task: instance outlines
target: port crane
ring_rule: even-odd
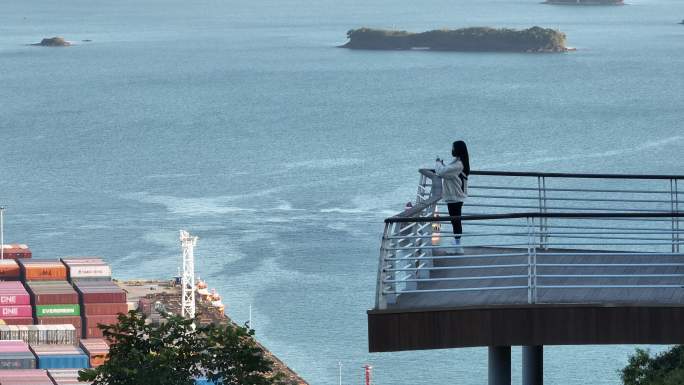
[[[198,238],[197,236],[191,236],[186,230],[180,230],[180,238],[182,253],[182,275],[181,279],[182,291],[181,316],[188,318],[194,318],[196,313],[195,298],[195,285],[194,262],[194,248],[197,242]]]

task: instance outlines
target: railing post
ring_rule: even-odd
[[[676,252],[679,253],[680,249],[680,217],[676,217]],[[674,183],[675,189],[674,191],[675,195],[675,210],[678,214],[679,212],[679,202],[678,183],[678,179],[674,179]]]
[[[538,208],[540,214],[544,214],[547,212],[546,191],[545,180],[546,178],[542,176],[537,176],[538,188]],[[539,224],[539,247],[545,249],[547,242],[547,229],[548,219],[546,218],[540,217]]]
[[[408,277],[405,278],[410,279],[414,279],[418,278],[419,268],[420,262],[418,258],[420,251],[419,247],[422,246],[422,239],[417,237],[421,235],[420,228],[420,222],[415,222],[412,229],[408,235],[410,236],[408,244],[412,247],[416,247],[408,255],[412,271],[407,272]],[[405,283],[405,290],[415,290],[417,287],[417,282],[407,280]]]
[[[671,212],[674,213],[679,211],[678,202],[679,204],[678,193],[678,180],[675,178],[670,178],[671,204]],[[672,227],[672,251],[673,253],[677,252],[678,254],[680,248],[679,245],[679,224],[680,218],[673,216],[671,221]]]
[[[380,254],[377,279],[376,292],[376,309],[386,309],[388,301],[385,292],[385,279],[388,277],[385,270],[387,266],[386,261],[387,255],[389,252],[388,248],[389,246],[389,242],[388,238],[392,224],[386,222],[381,242]]]
[[[527,244],[528,258],[528,280],[527,284],[528,288],[528,304],[531,304],[533,299],[532,292],[532,245],[535,241],[533,238],[533,223],[532,218],[528,217],[526,219],[528,240]]]

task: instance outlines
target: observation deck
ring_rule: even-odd
[[[523,346],[523,384],[542,384],[542,345],[622,344],[684,344],[684,253],[679,251],[684,239],[683,214],[679,206],[684,193],[678,190],[684,176],[544,173],[473,171],[470,176],[469,197],[463,208],[463,254],[452,248],[451,217],[439,214],[448,212],[441,199],[442,181],[433,171],[422,169],[414,207],[386,219],[381,247],[375,307],[368,311],[369,351],[374,352],[483,346],[489,347],[489,385],[510,384],[510,346]]]

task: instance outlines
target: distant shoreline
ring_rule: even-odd
[[[541,3],[543,4],[560,5],[585,6],[610,6],[625,5],[624,0],[547,0]]]

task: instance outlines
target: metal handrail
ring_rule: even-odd
[[[599,179],[629,179],[662,180],[677,179],[684,180],[684,175],[660,175],[638,174],[616,174],[594,173],[570,173],[548,172],[523,172],[501,171],[491,171],[479,170],[481,171],[471,170],[470,175],[504,176],[540,177],[559,178],[576,178]]]
[[[667,281],[655,283],[639,281],[635,283],[612,282],[594,283],[604,279],[670,279],[684,277],[681,273],[670,270],[684,265],[675,263],[667,258],[684,256],[679,250],[684,241],[680,221],[684,216],[679,207],[678,181],[684,177],[679,175],[639,175],[474,171],[470,175],[536,178],[536,188],[528,187],[480,185],[480,188],[517,191],[536,191],[534,196],[472,194],[465,206],[471,208],[530,208],[536,211],[501,213],[468,213],[461,216],[441,216],[437,212],[442,196],[442,181],[432,170],[421,169],[415,206],[385,220],[385,227],[381,247],[376,295],[376,308],[384,308],[397,301],[400,295],[409,293],[466,292],[485,290],[528,289],[528,303],[538,303],[537,290],[580,288],[663,288],[684,287]],[[490,251],[469,255],[440,255],[447,247],[434,243],[435,237],[450,236],[435,227],[454,220],[461,220],[470,224],[494,228],[510,226],[524,228],[516,231],[464,233],[470,247],[483,247]],[[583,185],[582,189],[547,187],[546,178],[583,178],[590,179],[670,181],[669,191],[658,189],[591,188]],[[581,212],[554,212],[554,207],[546,205],[548,201],[586,202],[608,204],[654,203],[666,205],[654,209],[602,207],[557,207]],[[573,192],[641,194],[670,193],[670,200],[603,197],[576,197],[548,196],[559,192]],[[561,268],[584,268],[671,269],[667,272],[598,271],[589,273],[557,271],[549,273],[538,269]],[[537,200],[538,206],[505,205],[471,202],[473,198],[490,199],[514,199]],[[474,260],[483,261],[497,258],[514,258],[505,262],[485,262],[470,266],[434,266],[442,261]],[[432,272],[463,272],[488,269],[512,269],[510,274],[493,271],[471,276],[431,276]],[[594,263],[561,263],[539,263],[539,259],[571,257],[595,258]],[[436,288],[429,285],[437,282],[462,284],[482,282],[481,286]],[[625,227],[612,225],[610,221],[638,221],[640,226]],[[500,280],[526,280],[526,284],[498,285],[493,282]],[[567,280],[593,280],[584,284],[573,281],[560,284],[545,281],[560,278]],[[649,257],[647,261],[625,261],[620,258]],[[492,242],[471,242],[471,237],[483,239],[495,238]],[[608,246],[629,249],[624,251],[604,249]],[[580,230],[571,232],[551,231],[564,228]],[[657,251],[662,245],[671,248],[669,252]],[[616,258],[608,263],[600,258]],[[549,250],[550,246],[563,247],[557,250]],[[662,229],[662,223],[668,223],[667,229]],[[526,258],[523,264],[517,258]],[[595,250],[586,250],[588,245]]]
[[[441,216],[413,218],[401,217],[391,217],[385,219],[385,223],[409,223],[413,222],[417,223],[434,222],[448,222],[458,219],[465,221],[478,220],[509,219],[532,218],[627,218],[661,218],[684,217],[684,212],[672,212],[664,213],[660,212],[654,213],[643,213],[639,212],[635,213],[549,213],[526,212],[522,213],[498,214],[474,215],[452,216]]]

